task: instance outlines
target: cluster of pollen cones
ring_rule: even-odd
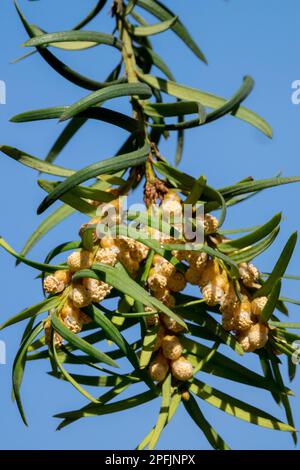
[[[222,315],[222,325],[225,330],[233,332],[246,353],[264,346],[268,339],[268,327],[260,319],[261,313],[267,301],[267,297],[255,297],[255,292],[262,286],[258,283],[260,275],[254,264],[242,263],[239,267],[239,281],[231,280],[228,271],[219,259],[208,256],[205,252],[195,251],[191,249],[172,250],[173,256],[186,266],[184,272],[178,270],[176,266],[158,254],[153,255],[151,267],[148,274],[146,287],[152,295],[172,310],[176,305],[176,294],[184,290],[188,284],[199,287],[204,303],[209,307],[217,307]],[[103,281],[88,277],[73,281],[73,273],[99,263],[114,267],[118,261],[124,266],[131,277],[135,279],[148,256],[149,248],[141,242],[126,236],[114,237],[107,235],[99,239],[95,230],[93,247],[89,250],[83,249],[71,253],[67,259],[67,266],[46,277],[44,281],[44,290],[52,295],[65,293],[59,312],[59,319],[74,333],[81,332],[83,325],[92,321],[81,309],[104,300],[112,290],[112,286]],[[193,366],[184,355],[184,348],[180,340],[185,328],[163,312],[152,311],[150,307],[145,307],[145,320],[148,328],[157,327],[157,333],[151,362],[148,367],[149,373],[153,380],[162,382],[170,371],[174,378],[181,381],[190,380],[193,375]],[[159,207],[162,216],[168,220],[172,220],[172,225],[181,232],[175,221],[182,217],[183,203],[175,190],[169,190],[165,195]],[[226,241],[218,232],[218,220],[210,214],[204,214],[198,222],[202,223],[205,243],[210,246]],[[186,244],[185,238],[177,239],[151,228],[151,236],[160,240],[160,244]],[[114,225],[121,223],[121,200],[117,198],[110,203],[115,207]],[[46,340],[49,341],[52,331],[50,316],[44,323]],[[87,228],[100,222],[101,217],[95,217],[81,227],[80,234]],[[54,335],[55,345],[59,347],[63,340],[56,331]]]

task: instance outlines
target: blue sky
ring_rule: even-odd
[[[300,79],[297,53],[300,47],[299,19],[300,5],[297,0],[282,2],[278,0],[253,1],[223,0],[176,1],[167,0],[166,4],[179,14],[208,58],[209,66],[201,64],[171,32],[155,37],[153,41],[161,55],[168,61],[178,81],[228,98],[240,85],[244,75],[249,74],[256,80],[255,90],[247,100],[247,106],[264,116],[274,128],[274,139],[270,140],[248,125],[232,117],[227,117],[215,123],[191,131],[187,134],[182,169],[196,176],[206,174],[210,186],[221,187],[250,175],[256,178],[273,176],[281,172],[286,176],[300,174],[299,141],[300,106],[291,103],[292,81]],[[0,366],[1,397],[0,401],[1,429],[0,449],[86,449],[133,448],[152,426],[160,403],[150,404],[121,414],[83,420],[60,432],[55,432],[56,421],[51,416],[57,412],[79,407],[83,402],[82,397],[67,384],[56,381],[45,373],[50,369],[46,363],[28,364],[22,392],[30,427],[25,428],[11,399],[10,382],[12,361],[18,345],[22,328],[18,326],[0,333],[0,339],[7,343],[7,366]],[[5,81],[7,88],[7,105],[0,105],[0,144],[12,145],[40,158],[45,156],[60,131],[60,125],[53,121],[24,124],[8,123],[10,117],[20,112],[41,107],[69,104],[86,95],[87,91],[70,84],[56,74],[37,54],[12,66],[10,62],[25,52],[20,46],[27,38],[11,0],[2,0],[0,26],[1,49],[0,62],[0,79]],[[0,188],[1,213],[0,233],[17,250],[21,249],[28,236],[40,221],[35,211],[43,195],[36,183],[34,172],[2,156],[0,162],[1,183]],[[278,211],[283,211],[284,218],[280,235],[271,250],[256,262],[263,271],[270,270],[290,233],[300,228],[300,221],[296,207],[300,192],[298,184],[267,191],[246,203],[230,210],[226,223],[227,228],[256,225],[265,221]],[[93,122],[86,125],[59,157],[59,164],[78,169],[93,161],[111,156],[125,137],[125,133],[109,125]],[[203,405],[204,414],[234,449],[294,449],[290,435],[258,428],[230,417],[208,405]],[[1,287],[0,306],[1,321],[43,298],[40,286],[29,268],[20,266],[16,269],[11,257],[1,251],[0,283]],[[62,31],[74,26],[89,10],[96,0],[42,0],[34,2],[20,0],[19,4],[28,19],[48,31]],[[158,449],[208,449],[209,445],[181,407],[172,424],[163,432]],[[59,51],[58,56],[77,70],[99,80],[103,79],[117,62],[117,55],[104,46],[80,53]],[[226,383],[203,374],[202,379],[283,419],[284,415],[267,394],[233,383]],[[68,240],[76,239],[78,226],[85,220],[80,216],[75,216],[49,234],[31,253],[32,258],[42,260],[51,247]],[[106,9],[105,13],[86,28],[110,33],[113,24]],[[175,142],[172,138],[161,144],[160,150],[171,162],[174,158]],[[299,284],[292,281],[284,284],[284,295],[300,299]],[[300,274],[299,247],[289,268],[289,273]],[[293,401],[296,421],[300,423],[299,394]],[[250,357],[241,362],[259,370],[259,365]],[[113,103],[114,109],[126,110],[124,99]],[[291,319],[299,319],[299,308],[291,306]],[[296,392],[299,388],[299,376],[292,385]]]

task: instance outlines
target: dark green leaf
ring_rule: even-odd
[[[214,355],[208,363],[204,364],[202,371],[225,379],[244,384],[257,388],[261,388],[278,394],[284,391],[276,385],[272,377],[266,378],[242,365],[238,362],[236,362],[224,355],[216,351]],[[189,353],[190,351],[189,360],[193,355],[197,356],[195,363],[195,367],[197,367],[200,361],[207,357],[211,350],[206,346],[186,337],[182,337],[181,341]],[[287,389],[285,393],[290,393]]]
[[[176,107],[176,104],[171,103],[154,105],[150,104],[148,108],[146,107],[146,114],[147,110],[151,113],[159,111],[159,110],[174,113],[176,109],[181,113],[192,110],[198,113],[200,117],[191,120],[176,124],[163,125],[164,130],[171,131],[183,129],[189,129],[210,123],[230,113],[234,115],[238,112],[240,104],[245,100],[252,90],[254,85],[254,81],[250,76],[244,77],[243,83],[239,90],[235,93],[233,97],[211,112],[206,114],[205,112],[199,113],[199,103],[193,102],[188,102],[186,106]],[[248,121],[256,127],[259,127],[254,123]],[[270,132],[268,136],[272,137]],[[153,126],[158,127],[155,123]],[[204,118],[200,115],[204,114]]]
[[[264,284],[260,289],[256,291],[255,296],[256,297],[264,296],[269,294],[273,287],[276,282],[281,279],[285,272],[289,263],[295,248],[297,240],[297,231],[291,235],[284,248],[277,262],[274,267],[272,272]]]
[[[174,17],[170,19],[162,22],[151,25],[143,26],[130,26],[130,33],[134,36],[142,36],[142,37],[146,36],[146,37],[164,32],[169,29],[175,24],[178,19],[177,17]]]
[[[275,240],[279,232],[280,228],[279,226],[273,230],[270,234],[261,241],[254,245],[248,248],[242,249],[230,255],[232,259],[235,263],[239,264],[244,262],[248,262],[255,258],[268,249],[272,244]]]
[[[176,15],[171,11],[164,5],[158,1],[150,0],[138,0],[137,4],[141,7],[146,10],[154,16],[163,21],[169,20]],[[179,19],[172,27],[173,32],[190,48],[197,57],[205,63],[208,63],[204,55],[195,42],[189,33],[186,28]]]
[[[113,399],[128,388],[130,384],[124,380],[124,381],[114,387],[110,390],[99,397],[98,401],[103,405],[107,403]],[[60,430],[65,427],[71,424],[81,418],[83,416],[78,416],[80,417],[71,418],[67,418],[62,421],[57,428],[57,430]],[[91,405],[92,404],[89,404],[85,406],[80,410],[83,414],[83,412],[88,410]]]
[[[26,361],[26,356],[27,350],[29,346],[35,339],[40,333],[43,329],[43,324],[39,323],[32,331],[30,331],[23,341],[14,360],[12,372],[13,391],[20,414],[25,425],[28,425],[27,422],[22,403],[20,393],[20,388],[22,383]]]
[[[29,238],[20,253],[21,256],[25,256],[40,239],[48,232],[62,221],[76,211],[72,208],[66,205],[63,205],[57,209],[45,219],[41,223]]]
[[[59,359],[59,355],[57,354],[54,336],[52,333],[52,352],[55,363],[63,376],[74,388],[86,398],[93,403],[98,403],[98,401],[79,384],[72,375],[67,372],[67,371],[63,366]]]
[[[288,370],[289,380],[292,381],[295,379],[297,370],[297,364],[294,363],[292,359],[288,357]]]
[[[300,182],[300,177],[276,177],[274,178],[270,178],[266,179],[249,181],[250,182],[239,183],[234,185],[221,188],[219,190],[225,199],[226,200],[241,195],[245,194],[259,191],[265,189],[282,185],[293,183]]]
[[[150,440],[148,448],[152,451],[154,449],[164,428],[166,424],[168,419],[170,403],[171,399],[171,384],[172,376],[170,372],[165,379],[162,385],[162,399],[161,406],[158,419]]]
[[[126,169],[130,166],[133,167],[141,164],[145,162],[149,153],[149,146],[146,144],[145,146],[133,152],[104,160],[100,162],[92,164],[80,170],[70,177],[68,178],[55,189],[43,200],[38,209],[38,214],[43,212],[58,199],[73,188],[81,183],[99,175],[118,171],[122,169]]]
[[[98,326],[100,326],[105,333],[107,339],[113,341],[126,356],[136,370],[139,368],[139,363],[135,353],[131,348],[127,341],[122,335],[116,326],[112,323],[110,319],[101,312],[100,309],[94,306],[90,306],[83,309],[93,320]]]
[[[71,331],[67,328],[64,324],[57,316],[56,312],[51,314],[51,323],[54,329],[65,339],[77,348],[89,355],[102,362],[112,367],[118,367],[115,361],[111,359],[108,355],[100,351],[94,347],[82,338]]]
[[[175,391],[171,399],[169,407],[169,411],[167,419],[165,426],[169,423],[175,414],[181,401],[181,394],[179,390]],[[137,447],[136,449],[138,450],[142,450],[146,448],[150,441],[153,435],[155,429],[154,427],[140,443]]]
[[[298,322],[285,322],[273,321],[269,321],[270,325],[281,328],[294,329],[300,329],[300,323]]]
[[[68,137],[68,141],[86,121],[88,119],[95,119],[115,125],[124,129],[131,133],[136,131],[138,127],[138,123],[137,120],[116,111],[101,107],[91,107],[78,114],[69,124],[67,135],[63,138]],[[55,106],[57,107],[44,108],[26,112],[17,115],[11,118],[11,122],[19,123],[24,122],[30,122],[38,120],[43,120],[60,118],[65,113],[69,110],[70,106]]]
[[[156,396],[152,391],[148,391],[113,403],[109,405],[90,405],[87,410],[80,410],[57,414],[55,417],[60,418],[72,418],[70,419],[85,417],[97,416],[101,415],[108,414],[125,410],[138,406],[153,400]]]
[[[3,238],[0,238],[0,246],[13,256],[18,260],[23,263],[38,270],[45,272],[54,272],[60,269],[63,269],[63,267],[59,265],[55,266],[37,262],[29,260],[26,258],[20,255],[11,248],[6,242]]]
[[[180,161],[181,162],[183,154],[184,143],[184,139],[185,133],[184,135],[184,130],[179,130],[177,134],[177,143],[176,148],[175,161],[176,165],[179,165]],[[178,122],[181,122],[181,118],[178,118]]]
[[[74,213],[76,209],[74,209],[68,205],[63,205],[57,209],[45,219],[41,223],[29,238],[20,253],[21,256],[25,256],[40,239],[44,236],[53,228],[61,222],[67,217]],[[98,181],[88,189],[94,190],[98,190],[97,188],[104,190],[110,187],[110,183],[103,181]],[[52,258],[49,259],[44,262],[50,262]],[[121,176],[122,172],[119,173]],[[75,190],[77,191],[77,187]]]
[[[141,369],[143,369],[147,367],[150,362],[153,352],[154,347],[156,342],[158,329],[157,325],[153,326],[155,327],[149,328],[147,329],[144,337],[140,356],[140,365]]]
[[[146,75],[139,73],[140,78],[146,83],[152,87],[173,96],[185,100],[200,102],[204,106],[214,109],[218,109],[219,114],[221,109],[221,114],[229,112],[227,110],[228,103],[226,99],[211,94],[200,90],[182,85],[175,82],[166,80],[150,75]],[[272,135],[272,131],[267,122],[255,113],[240,105],[232,114],[236,117],[247,122],[260,130],[270,138]]]
[[[190,391],[194,393],[202,399],[221,410],[235,417],[257,425],[275,430],[286,431],[294,431],[293,427],[278,420],[266,412],[222,392],[203,383],[196,379],[193,382],[190,386]]]
[[[206,178],[203,176],[201,176],[197,179],[196,179],[194,184],[191,189],[191,190],[183,204],[190,204],[195,205],[200,198],[201,200],[201,196],[203,192],[203,190],[206,184]]]
[[[143,46],[141,47],[135,48],[136,58],[138,64],[141,64],[141,59],[143,59],[146,63],[151,65],[151,64],[155,66],[165,74],[165,76],[171,80],[174,80],[174,77],[169,67],[164,61],[153,49]],[[143,104],[143,108],[147,108],[148,104]]]
[[[215,430],[206,419],[203,414],[198,405],[193,395],[190,395],[189,400],[183,402],[185,408],[191,417],[194,421],[199,427],[204,434],[208,441],[215,450],[230,450],[229,446],[225,442],[217,433]]]
[[[49,263],[52,259],[58,255],[67,251],[80,249],[79,248],[81,247],[81,242],[79,241],[73,241],[69,242],[66,242],[61,244],[50,250],[45,259],[45,263]]]
[[[132,375],[122,375],[100,376],[96,376],[77,374],[70,374],[74,380],[80,384],[88,386],[101,387],[108,387],[115,386],[119,385],[125,381],[128,381],[128,383],[136,383],[140,381],[139,378]],[[59,379],[66,380],[66,378],[62,374],[58,373],[57,374],[50,372],[49,374]]]
[[[281,220],[281,213],[277,214],[269,221],[266,224],[262,225],[249,234],[238,239],[227,241],[218,245],[218,249],[224,253],[228,253],[236,250],[245,248],[261,240],[276,228],[279,224]]]
[[[294,420],[290,404],[289,399],[290,398],[283,394],[282,399],[282,403],[286,413],[286,417],[289,424],[293,429],[295,427],[294,422]],[[273,368],[274,376],[280,386],[284,387],[284,384],[280,370],[277,362],[271,358],[272,368]],[[295,445],[297,445],[297,434],[296,432],[292,432],[291,434]]]
[[[19,162],[24,165],[34,169],[41,172],[58,176],[67,177],[73,175],[74,171],[46,162],[30,155],[18,149],[3,145],[0,147],[0,151],[2,152],[11,158]]]
[[[59,43],[82,42],[87,43],[86,47],[90,47],[94,46],[98,44],[104,44],[116,47],[120,50],[122,49],[122,43],[115,37],[111,35],[98,32],[94,31],[80,30],[68,30],[70,31],[58,32],[54,32],[52,33],[39,35],[26,41],[23,46],[33,47],[54,45],[52,44]]]
[[[77,30],[82,28],[88,24],[88,23],[94,19],[107,3],[107,0],[98,0],[98,1],[91,11],[90,11],[86,17],[82,20],[74,27],[73,26],[73,30]]]
[[[268,322],[268,321],[272,316],[277,304],[280,295],[281,287],[281,281],[279,280],[277,281],[276,281],[271,291],[266,304],[262,311],[260,316],[260,320],[263,322]]]
[[[61,301],[60,296],[50,297],[45,299],[39,303],[30,307],[29,307],[18,314],[12,317],[1,325],[0,326],[0,330],[1,330],[11,325],[22,321],[29,318],[35,317],[42,313],[58,306]]]
[[[91,217],[94,217],[96,214],[96,207],[90,204],[76,195],[74,190],[70,190],[60,198],[64,203],[70,206],[77,211],[78,211]],[[43,180],[39,179],[38,182],[39,186],[48,193],[52,192],[56,188],[62,183],[60,182],[54,182],[47,180]]]
[[[149,98],[152,94],[151,90],[149,86],[142,83],[129,83],[127,84],[121,84],[108,86],[105,88],[94,92],[88,95],[71,105],[61,116],[59,121],[63,121],[69,119],[91,107],[102,103],[105,101],[125,96],[138,96],[143,99]]]
[[[78,73],[70,68],[56,57],[48,50],[44,47],[38,47],[36,49],[41,56],[55,71],[66,79],[75,84],[86,89],[91,90],[99,90],[99,89],[112,84],[112,82],[99,82],[88,78]],[[16,2],[15,3],[16,9],[26,31],[31,38],[35,37],[38,33],[34,27],[28,23],[24,16],[21,12]],[[119,83],[124,80],[116,80],[115,83]]]

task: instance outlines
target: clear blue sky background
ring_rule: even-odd
[[[274,139],[270,140],[248,125],[230,116],[188,133],[181,169],[197,176],[204,173],[210,184],[217,187],[232,183],[249,175],[259,178],[273,176],[280,172],[286,175],[300,175],[299,140],[300,107],[291,103],[291,82],[300,78],[298,54],[300,43],[299,23],[300,5],[297,0],[282,1],[278,0],[224,0],[165,1],[179,14],[207,55],[209,62],[208,68],[199,62],[171,32],[153,38],[157,48],[169,63],[179,81],[227,97],[238,88],[245,74],[252,74],[257,84],[247,102],[247,106],[264,116],[274,128]],[[150,404],[121,414],[83,420],[59,432],[55,432],[56,421],[51,417],[54,413],[79,407],[83,402],[82,397],[68,385],[46,375],[47,363],[29,364],[23,386],[23,398],[30,424],[28,430],[23,426],[10,394],[11,365],[20,339],[22,328],[17,326],[0,333],[7,344],[7,366],[0,366],[1,397],[0,401],[1,431],[0,449],[86,449],[133,448],[152,426],[160,403]],[[8,122],[9,118],[19,112],[41,107],[70,104],[88,92],[68,83],[47,66],[37,54],[15,65],[9,63],[25,51],[19,46],[27,37],[20,23],[11,0],[2,0],[0,22],[1,53],[0,58],[0,79],[7,83],[7,106],[0,105],[0,143],[15,146],[41,158],[45,156],[61,128],[55,121],[19,125]],[[28,236],[40,221],[35,211],[43,195],[36,183],[34,172],[1,155],[0,166],[1,182],[0,189],[1,213],[0,232],[14,248],[21,249]],[[263,255],[258,263],[262,271],[271,269],[284,243],[291,232],[300,228],[300,221],[297,207],[300,191],[298,184],[267,191],[243,205],[230,210],[226,224],[227,228],[246,226],[262,223],[279,211],[285,212],[280,236],[269,253]],[[208,405],[203,405],[204,413],[234,449],[294,449],[290,435],[259,428],[230,417]],[[75,168],[112,155],[125,137],[125,133],[105,124],[92,122],[86,125],[58,159],[60,164]],[[1,321],[42,298],[41,290],[32,270],[22,266],[15,268],[13,259],[1,251],[1,285],[0,308]],[[73,26],[89,11],[96,0],[44,0],[33,2],[20,0],[20,5],[29,20],[48,31],[62,31]],[[158,449],[209,449],[208,444],[181,407],[172,424],[164,431]],[[117,61],[117,55],[104,46],[81,53],[56,53],[61,58],[79,71],[101,81]],[[233,383],[226,384],[203,374],[203,380],[266,410],[283,419],[284,414],[267,393]],[[85,218],[76,216],[57,228],[32,251],[31,258],[41,260],[51,247],[67,240],[76,239],[78,226]],[[107,11],[89,25],[88,29],[111,32],[112,23]],[[286,296],[300,298],[298,283],[292,281],[283,285]],[[173,138],[161,145],[161,150],[172,162],[175,146]],[[299,247],[289,269],[291,273],[300,274]],[[298,427],[300,423],[300,404],[298,395],[292,400]],[[259,365],[251,358],[242,358],[242,362],[259,371]],[[291,319],[299,319],[299,308],[291,306]],[[297,393],[299,388],[299,376],[292,385]],[[113,104],[114,108],[125,109],[121,101]]]

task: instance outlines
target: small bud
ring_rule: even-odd
[[[209,235],[213,234],[217,231],[219,224],[218,219],[210,214],[209,213],[204,215],[205,216],[201,215],[197,218],[198,223],[200,223],[203,227],[205,235]]]
[[[198,269],[193,267],[189,267],[185,273],[185,278],[187,282],[193,285],[198,285],[200,281],[201,277],[201,271]]]
[[[44,288],[47,293],[55,294],[59,293],[63,291],[65,287],[65,284],[61,281],[57,279],[54,275],[49,275],[44,279],[44,283],[43,284]]]
[[[60,316],[63,321],[68,316],[76,318],[79,321],[80,316],[81,312],[78,308],[74,306],[74,305],[70,299],[68,299],[64,304],[61,310],[60,311]]]
[[[193,374],[193,367],[192,365],[185,357],[181,356],[176,360],[171,362],[171,369],[173,376],[177,379],[182,381],[186,381],[192,378]]]
[[[139,262],[133,259],[129,250],[123,250],[121,247],[120,252],[118,255],[118,259],[124,266],[128,272],[132,277],[135,277],[140,267],[140,266]]]
[[[91,295],[89,291],[84,287],[86,286],[79,284],[75,284],[77,285],[74,285],[70,293],[70,299],[73,303],[75,307],[81,308],[89,305],[92,301]]]
[[[145,316],[145,319],[147,327],[150,328],[156,325],[158,325],[159,321],[159,319],[158,315],[149,315]]]
[[[122,213],[120,213],[121,208],[120,206],[119,199],[116,199],[111,201],[107,203],[101,203],[98,208],[97,210],[97,214],[101,220],[101,222],[108,226],[108,227],[112,227],[116,225],[121,223],[122,215]]]
[[[182,273],[178,272],[176,272],[168,279],[168,283],[167,285],[170,290],[174,292],[179,292],[183,290],[186,286],[186,282],[185,277]]]
[[[220,275],[220,269],[217,261],[210,259],[206,264],[206,266],[204,270],[203,270],[201,274],[201,278],[199,283],[200,287],[203,287],[210,282],[212,282],[216,277]]]
[[[150,268],[149,275],[147,281],[149,288],[154,292],[164,289],[167,285],[167,279],[164,275],[158,274],[156,269],[152,268],[151,270]]]
[[[171,360],[175,360],[179,358],[182,354],[183,350],[183,348],[177,336],[173,335],[167,335],[163,338],[162,342],[162,346],[161,344],[163,354],[167,359]]]
[[[206,264],[208,260],[208,256],[206,253],[202,252],[201,253],[193,251],[187,251],[186,260],[190,265],[190,267],[197,269],[202,270],[206,267]]]
[[[57,279],[65,284],[65,286],[70,283],[71,279],[71,273],[69,270],[65,270],[63,269],[61,270],[57,270],[54,274],[54,275],[56,278]]]
[[[263,348],[268,340],[268,328],[265,324],[258,323],[253,325],[246,331],[238,334],[237,337],[238,341],[246,353],[247,352],[252,352],[257,349]]]
[[[253,322],[251,316],[251,304],[247,296],[243,295],[242,298],[242,302],[238,304],[237,308],[234,311],[234,329],[241,331],[248,330],[253,324]]]
[[[204,230],[206,235],[209,235],[214,233],[217,231],[219,224],[218,219],[210,214],[205,214],[204,219]]]
[[[243,348],[244,352],[252,352],[255,350],[255,346],[251,345],[248,334],[243,334],[237,336],[238,341],[242,348]]]
[[[47,276],[44,281],[44,288],[46,292],[55,294],[63,291],[67,285],[68,285],[71,280],[71,274],[69,270],[65,270],[61,269],[63,270],[58,270],[52,275]]]
[[[154,266],[162,264],[165,260],[163,257],[157,254],[154,254],[152,262],[153,266]]]
[[[145,315],[145,317],[144,317],[147,327],[150,328],[154,326],[159,324],[160,322],[158,314],[153,313],[152,315]],[[154,309],[151,307],[145,306],[145,312],[149,313],[150,312],[154,312]]]
[[[229,313],[233,312],[234,309],[236,309],[239,303],[239,300],[237,296],[236,292],[232,283],[230,283],[224,299],[223,300],[221,308],[222,313]]]
[[[166,260],[164,258],[164,260],[161,264],[156,267],[157,271],[160,275],[164,276],[168,279],[170,279],[176,272],[176,267]]]
[[[97,263],[101,263],[106,265],[113,266],[116,264],[117,260],[117,253],[111,249],[109,248],[99,248],[96,253],[95,258],[95,262]]]
[[[115,240],[111,237],[107,235],[102,238],[101,239],[100,243],[102,248],[112,248],[116,247],[116,245]]]
[[[134,260],[140,263],[141,262],[147,258],[149,252],[149,248],[142,243],[140,242],[136,242],[135,247],[131,254]]]
[[[94,217],[87,223],[82,224],[79,231],[79,236],[82,238],[84,234],[85,231],[93,226],[98,226],[96,225],[100,222],[100,218],[98,217]],[[93,238],[93,242],[96,243],[98,239],[96,229],[96,227],[95,227],[92,234]]]
[[[168,362],[165,357],[161,354],[158,354],[154,360],[150,363],[149,368],[149,373],[152,380],[159,382],[163,381],[167,375],[169,370],[169,366]]]
[[[218,275],[211,280],[211,281],[201,288],[202,294],[206,304],[210,306],[213,306],[218,304],[222,304],[226,296],[229,286],[227,279],[222,275]]]
[[[260,288],[260,284],[256,283],[259,278],[259,272],[256,267],[252,264],[243,263],[239,265],[239,271],[240,277],[243,283],[246,287],[253,288]]]
[[[254,349],[259,349],[263,347],[264,347],[268,340],[268,331],[269,331],[267,326],[261,323],[256,324],[250,328],[248,336],[249,338],[250,344],[256,348]]]
[[[139,269],[140,269],[140,265],[139,261],[136,260],[132,258],[131,262],[126,266],[126,268],[131,276],[134,278],[135,278],[138,273]]]
[[[153,346],[153,351],[157,351],[161,346],[166,333],[165,330],[165,328],[161,325],[160,324],[156,337],[155,342]]]
[[[157,291],[155,291],[155,297],[166,305],[167,307],[172,309],[175,306],[176,302],[175,297],[171,295],[168,289],[164,288]]]
[[[223,328],[227,331],[231,331],[234,330],[235,326],[235,318],[233,313],[231,312],[233,311],[224,311],[222,315],[222,324]]]
[[[53,331],[50,317],[45,321],[44,325],[45,339],[46,344],[50,345],[52,332]],[[54,344],[56,348],[59,348],[63,343],[63,338],[56,332],[53,333],[54,339]]]
[[[190,398],[190,394],[189,391],[186,390],[182,392],[181,395],[182,400],[187,402],[187,400],[188,402]]]
[[[99,302],[103,300],[109,293],[111,291],[112,287],[106,283],[102,281],[91,278],[84,278],[83,281],[83,288],[86,290],[91,302]]]
[[[83,324],[90,323],[91,319],[83,312],[79,308],[75,307],[71,300],[69,298],[65,303],[63,307],[60,312],[60,317],[64,323],[73,333],[77,333],[81,331]]]
[[[93,256],[92,252],[84,250],[80,251],[74,252],[67,258],[67,263],[71,271],[77,271],[83,269],[88,268],[92,265],[93,261]]]
[[[251,305],[252,313],[256,316],[260,316],[260,315],[268,300],[268,298],[266,297],[258,297],[253,300],[252,299]]]
[[[179,333],[183,331],[184,331],[184,327],[169,316],[165,314],[161,314],[160,317],[165,326],[170,332],[175,333]]]
[[[116,239],[116,243],[120,250],[129,252],[135,250],[136,246],[136,241],[133,239],[129,237],[124,236],[120,236]]]

